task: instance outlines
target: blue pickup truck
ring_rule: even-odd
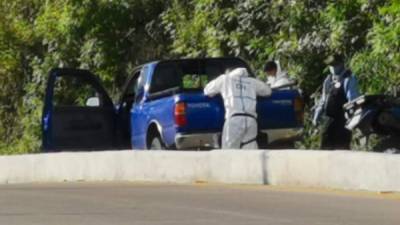
[[[220,75],[234,68],[243,67],[249,68],[245,62],[238,58],[204,58],[200,59],[189,59],[167,60],[152,62],[137,67],[125,83],[118,101],[114,103],[102,86],[100,80],[89,71],[74,69],[53,69],[49,74],[42,120],[43,146],[44,151],[116,149],[179,149],[183,150],[194,149],[210,149],[219,148],[221,133],[224,121],[224,108],[220,95],[212,98],[203,95],[203,87],[210,81]],[[303,127],[303,101],[297,89],[273,90],[272,96],[259,98],[257,106],[259,130],[259,136],[258,140],[261,147],[267,148],[275,143],[281,142],[290,143],[299,135]]]

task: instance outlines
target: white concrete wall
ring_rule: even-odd
[[[340,151],[305,151],[291,150],[289,151],[283,151],[269,152],[267,161],[268,181],[271,184],[288,185],[297,185],[315,187],[337,188],[342,189],[364,190],[377,191],[400,191],[400,155],[395,155],[375,153]]]
[[[226,151],[218,150],[209,152],[145,151],[131,151],[63,153],[42,154],[0,157],[0,184],[11,183],[82,181],[146,181],[184,183],[190,183],[199,181],[221,183],[286,185],[377,191],[395,191],[400,192],[400,155],[343,151],[316,151],[304,150],[258,151]]]

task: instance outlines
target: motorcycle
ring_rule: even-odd
[[[384,151],[386,150],[398,152],[392,149],[400,149],[400,97],[396,97],[387,95],[363,95],[344,105],[345,115],[347,120],[346,129],[353,130],[357,129],[360,130],[362,135],[367,138],[367,148],[368,146],[368,140],[370,135],[375,134],[380,137],[381,143],[377,144],[374,150],[379,151]]]

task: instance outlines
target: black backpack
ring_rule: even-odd
[[[343,106],[347,101],[344,84],[345,79],[351,76],[352,72],[348,69],[343,76],[342,80],[339,82],[341,83],[340,87],[335,87],[333,84],[330,88],[327,99],[325,105],[325,111],[326,115],[332,118],[344,118],[344,111]],[[330,75],[330,79],[332,79],[332,75]]]

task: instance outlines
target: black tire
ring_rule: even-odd
[[[274,142],[274,143],[268,145],[267,149],[278,149],[276,150],[283,149],[295,149],[295,141],[289,140],[287,140],[285,141]]]
[[[269,145],[268,140],[268,135],[264,133],[259,132],[257,136],[257,142],[259,149],[268,149]]]
[[[373,147],[373,151],[378,152],[384,152],[388,150],[395,149],[397,150],[400,149],[400,141],[398,136],[390,136],[383,138]]]
[[[166,148],[165,144],[162,139],[160,135],[161,134],[156,133],[151,135],[150,135],[147,142],[147,150],[165,150]]]

